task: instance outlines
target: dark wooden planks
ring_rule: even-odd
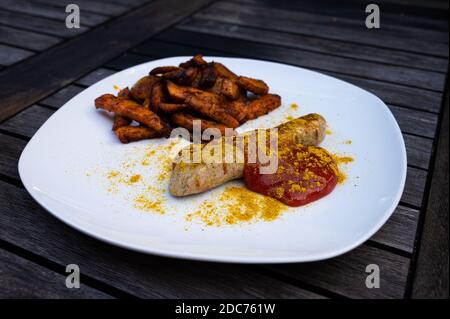
[[[55,111],[49,108],[44,107],[37,105],[33,105],[10,119],[0,124],[0,130],[8,132],[19,135],[24,137],[31,138],[42,125]]]
[[[0,3],[0,8],[3,9],[15,12],[24,13],[41,17],[52,18],[50,19],[61,20],[61,26],[64,27],[67,14],[64,9],[59,8],[39,3],[37,3],[21,0],[2,0]],[[83,12],[80,16],[80,24],[87,26],[94,26],[104,22],[109,18],[106,16],[87,12]]]
[[[419,247],[416,267],[414,277],[412,295],[413,298],[449,298],[449,281],[448,277],[449,273],[449,210],[449,109],[448,90],[444,108],[443,115],[432,178],[426,213],[424,217],[422,234]]]
[[[26,49],[37,51],[41,51],[46,49],[63,41],[59,38],[52,36],[22,30],[4,26],[0,25],[0,40],[2,43],[12,45]]]
[[[423,31],[444,31],[448,30],[448,26],[443,15],[445,10],[424,6],[420,7],[414,3],[406,2],[394,8],[385,1],[379,1],[376,3],[380,6],[383,17],[382,20],[382,30],[376,30],[381,32],[400,36],[407,32],[414,35],[414,31],[418,30],[420,33],[419,37],[427,34]],[[321,16],[329,16],[333,18],[342,19],[349,25],[353,23],[356,26],[363,25],[366,16],[365,9],[368,3],[360,0],[340,0],[338,7],[333,0],[308,0],[299,2],[287,0],[267,0],[263,1],[257,0],[230,0],[233,2],[239,2],[249,4],[255,4],[270,8],[281,9],[291,11],[297,11],[317,14]],[[424,9],[430,9],[427,15]],[[420,1],[424,3],[429,1]]]
[[[245,40],[305,50],[315,52],[324,53],[357,59],[413,68],[442,72],[446,71],[448,64],[447,59],[428,56],[416,53],[398,51],[359,44],[338,41],[312,37],[304,35],[268,30],[261,31],[260,29],[249,27],[223,23],[215,21],[198,19],[191,19],[176,27],[190,31],[225,36]]]
[[[133,66],[143,63],[147,62],[153,59],[147,56],[126,52],[117,58],[113,60],[108,62],[105,66],[112,69],[116,70],[120,70]]]
[[[72,84],[60,90],[54,94],[40,101],[40,104],[56,108],[60,108],[62,106],[73,97],[85,89],[84,88],[76,85]]]
[[[406,146],[407,156],[408,165],[411,165],[423,169],[428,169],[432,151],[433,140],[407,134],[403,134],[404,141]]]
[[[70,83],[81,76],[91,71],[122,52],[187,16],[209,2],[208,0],[197,0],[189,3],[179,0],[164,1],[156,0],[151,3],[107,23],[79,37],[72,39],[29,60],[7,69],[0,74],[0,85],[2,89],[0,96],[2,103],[0,111],[0,121],[11,116],[54,91]],[[99,54],[99,44],[98,39],[102,39],[101,46],[101,54]],[[10,6],[17,7],[16,0]],[[47,74],[44,82],[42,74]],[[24,87],[30,88],[26,90],[20,90]],[[137,30],[145,30],[145,32],[137,32]],[[2,5],[10,1],[6,0]],[[153,12],[159,12],[155,16]],[[27,70],[35,70],[31,73]],[[152,15],[152,19],[147,18]]]
[[[40,33],[52,35],[65,38],[74,36],[81,33],[85,32],[88,28],[84,26],[80,26],[80,28],[75,28],[69,29],[64,27],[61,21],[57,21],[45,18],[32,16],[24,14],[17,12],[13,12],[4,10],[0,10],[0,22],[4,25],[11,26],[17,28],[33,31]]]
[[[100,68],[95,70],[83,77],[75,81],[75,84],[86,86],[89,86],[117,72],[113,70],[106,68]]]
[[[422,39],[418,39],[414,34],[398,36],[376,32],[372,32],[373,36],[368,33],[375,30],[367,30],[363,25],[365,17],[363,15],[357,27],[353,24],[346,26],[340,18],[327,17],[294,11],[260,7],[221,1],[216,3],[194,15],[194,17],[224,22],[232,24],[256,27],[266,29],[289,32],[322,38],[333,39],[348,42],[364,44],[410,52],[422,53],[437,56],[448,57],[448,44],[436,42],[430,45],[429,37]],[[444,35],[440,34],[439,39]],[[361,10],[362,15],[365,12]]]
[[[403,202],[416,207],[421,207],[425,189],[427,173],[426,171],[410,167],[408,167],[407,173],[407,177],[404,191],[401,200]]]
[[[282,61],[285,63],[320,70],[331,71],[349,75],[354,75],[366,78],[378,80],[382,80],[393,83],[438,91],[442,91],[444,85],[445,75],[443,74],[430,71],[412,69],[404,67],[381,64],[329,55],[321,53],[317,53],[241,40],[227,37],[216,36],[185,31],[178,29],[170,29],[157,36],[158,39],[163,39],[167,41],[188,44],[201,48],[206,48],[225,51],[231,53],[249,57],[264,59],[274,61]]]
[[[363,245],[348,253],[339,257],[329,260],[320,262],[301,264],[291,264],[271,266],[268,268],[287,277],[295,279],[333,292],[337,294],[352,298],[402,298],[404,295],[409,265],[409,259],[374,247]],[[380,270],[380,288],[376,289],[370,289],[366,287],[365,282],[367,276],[366,267],[370,264],[374,264],[378,266]]]
[[[1,148],[0,157],[0,175],[6,176],[14,180],[19,180],[19,176],[17,166],[20,155],[26,144],[26,141],[0,133],[0,150]]]
[[[436,128],[438,116],[435,114],[415,110],[411,110],[401,107],[397,107],[392,105],[388,105],[390,109],[397,121],[403,132],[415,134],[423,136],[430,138],[434,138],[436,132]]]
[[[440,102],[442,97],[442,93],[433,92],[419,89],[406,87],[401,85],[374,80],[364,79],[353,76],[344,75],[327,71],[326,73],[358,86],[371,92],[378,96],[386,103],[422,110],[435,113],[439,113]]]
[[[101,2],[89,0],[77,0],[76,3],[79,6],[81,14],[85,11],[110,16],[116,16],[124,13],[130,9],[123,5],[106,2]],[[35,2],[49,5],[57,7],[65,8],[69,4],[73,3],[75,1],[65,0],[64,1],[58,0],[32,0]]]
[[[415,209],[410,208],[399,205],[394,213],[385,224],[370,240],[387,246],[396,248],[409,253],[413,253],[416,233],[419,216],[419,211]]]
[[[7,251],[0,249],[0,285],[3,289],[0,289],[0,298],[4,299],[17,298],[23,299],[38,298],[64,299],[71,298],[85,298],[89,299],[93,298],[108,299],[112,297],[108,295],[81,283],[80,288],[74,289],[70,289],[66,287],[65,282],[66,277],[61,274],[52,271],[44,267],[34,263]]]
[[[0,238],[24,249],[32,251],[42,257],[62,265],[75,262],[79,265],[81,273],[136,296],[151,298],[266,298],[320,298],[321,296],[275,279],[257,273],[248,268],[237,265],[217,264],[176,260],[135,253],[100,242],[66,226],[44,210],[22,189],[0,182]]]
[[[0,44],[0,65],[7,66],[8,66],[23,60],[33,55],[34,55],[34,53],[28,50],[12,47]]]

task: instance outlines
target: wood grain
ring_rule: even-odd
[[[48,18],[58,20],[60,20],[63,24],[67,16],[67,13],[59,8],[39,3],[32,2],[23,0],[2,0],[0,3],[0,8],[14,12],[24,13],[35,16]],[[79,22],[84,26],[94,26],[104,22],[109,18],[106,16],[87,12],[83,12],[82,18]]]
[[[291,264],[271,266],[268,268],[287,277],[302,281],[312,285],[316,285],[340,295],[352,298],[402,298],[404,295],[409,265],[409,259],[380,249],[363,245],[352,251],[336,258],[329,260],[320,262],[301,264]],[[370,289],[366,287],[365,282],[368,275],[365,271],[368,264],[374,264],[378,266],[380,270],[380,288]]]
[[[61,21],[57,21],[46,18],[32,16],[24,14],[17,12],[12,12],[4,10],[0,10],[0,23],[8,26],[21,28],[21,29],[33,31],[37,33],[47,34],[66,38],[75,36],[88,30],[88,27],[84,26],[80,26],[80,28],[74,28],[70,29],[60,26],[62,25]]]
[[[11,65],[20,61],[24,60],[29,57],[30,57],[35,54],[34,53],[28,50],[12,47],[0,44],[0,65],[7,66]]]
[[[422,233],[414,276],[412,295],[413,298],[443,298],[448,299],[449,295],[449,225],[449,97],[448,92],[444,106],[442,122],[433,173],[427,208],[424,220]]]
[[[32,299],[30,298],[70,299],[74,298],[79,299],[108,299],[112,297],[86,285],[81,282],[82,276],[80,278],[80,288],[74,289],[67,288],[65,284],[66,277],[62,275],[4,250],[0,248],[0,285],[3,289],[0,289],[0,298],[5,299]]]
[[[170,29],[155,37],[170,42],[186,44],[200,48],[207,48],[215,50],[219,50],[245,57],[257,58],[265,60],[281,62],[288,64],[310,68],[316,70],[330,71],[348,75],[352,75],[370,79],[381,80],[388,82],[437,91],[442,91],[444,86],[445,75],[440,73],[384,64],[347,58],[321,53],[312,52],[301,50],[247,41],[226,37],[190,32],[178,29]]]
[[[41,51],[53,46],[62,41],[62,39],[52,36],[17,29],[0,25],[0,39],[2,43],[16,46],[22,48],[37,51]]]
[[[414,34],[407,36],[404,34],[400,36],[396,35],[377,33],[371,36],[367,33],[368,31],[363,25],[363,19],[359,20],[359,24],[356,28],[354,23],[346,24],[345,19],[337,19],[337,17],[329,17],[289,10],[283,10],[258,6],[251,6],[244,4],[239,4],[239,10],[236,10],[236,3],[220,1],[195,14],[194,17],[219,21],[232,24],[256,27],[263,29],[269,29],[275,31],[291,32],[295,34],[303,34],[314,37],[331,39],[386,48],[432,55],[444,57],[448,57],[448,44],[436,42],[431,46],[427,38],[417,39],[418,37]],[[445,33],[438,35],[440,39],[445,38]],[[361,7],[361,14],[365,11]]]
[[[13,67],[8,68],[0,74],[0,99],[2,103],[0,111],[0,122],[80,77],[95,69],[105,62],[138,43],[177,22],[209,2],[208,0],[199,0],[191,1],[188,6],[184,1],[178,0],[163,1],[155,0],[148,4],[103,25],[83,35],[69,40],[28,60]],[[12,1],[8,6],[9,0],[0,2],[0,7],[5,5],[10,8],[20,6],[19,1]],[[27,2],[24,8],[28,6],[41,6],[41,4],[31,4]],[[147,18],[155,12],[159,12],[151,19]],[[101,39],[101,54],[99,54],[99,39]],[[57,8],[50,8],[55,10],[66,14]],[[136,32],[136,30],[145,30],[145,32]],[[44,82],[43,74],[47,75]],[[28,90],[21,90],[25,86]],[[35,72],[26,72],[31,69]]]
[[[150,298],[321,298],[322,296],[255,272],[252,268],[229,264],[217,264],[177,260],[141,254],[125,250],[93,239],[63,224],[38,205],[25,191],[0,181],[0,238],[24,249],[29,250],[45,258],[64,266],[70,263],[77,263],[83,274],[118,288],[134,296]]]
[[[184,30],[230,37],[245,40],[316,52],[329,54],[361,60],[383,63],[413,68],[443,72],[447,69],[448,63],[447,59],[434,57],[421,54],[388,49],[352,43],[312,37],[305,35],[282,32],[278,31],[264,30],[232,24],[228,24],[210,20],[196,19],[192,19],[176,26]]]

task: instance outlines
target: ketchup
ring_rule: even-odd
[[[290,206],[301,206],[321,198],[329,194],[335,187],[338,181],[338,170],[337,165],[330,154],[324,148],[313,146],[304,146],[300,144],[283,144],[278,151],[278,168],[276,172],[272,174],[260,174],[260,168],[264,164],[256,163],[246,163],[244,169],[244,181],[247,188],[251,190],[274,198]]]

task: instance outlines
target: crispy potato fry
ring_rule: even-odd
[[[129,126],[124,126],[119,128],[115,130],[115,133],[119,139],[123,143],[127,143],[160,136],[158,132],[148,127],[141,125],[137,126],[133,126],[127,125]]]
[[[250,120],[254,119],[271,111],[277,108],[281,105],[281,97],[278,95],[272,94],[268,94],[257,98],[249,103],[247,111],[247,119]]]
[[[216,82],[216,77],[217,79],[216,72],[214,66],[214,64],[210,63],[209,62],[207,66],[206,67],[202,69],[201,74],[200,82],[199,83],[199,87],[204,88],[209,88],[213,86]]]
[[[189,109],[189,106],[186,104],[167,103],[162,102],[159,105],[159,110],[160,110],[165,113],[172,113],[176,112],[185,111]]]
[[[166,81],[166,85],[169,96],[173,101],[182,103],[185,102],[188,97],[193,94],[202,92],[204,91],[195,88],[189,87],[179,86],[174,83],[170,81]]]
[[[213,65],[217,76],[220,77],[224,77],[231,80],[236,82],[238,81],[238,77],[235,73],[230,70],[225,66],[222,64],[217,62],[213,62]]]
[[[201,122],[201,131],[203,132],[205,129],[210,128],[216,128],[220,130],[221,134],[225,135],[225,130],[226,126],[222,124],[216,122],[203,119],[190,114],[180,112],[178,113],[174,113],[171,117],[171,121],[175,124],[179,126],[183,127],[191,131],[193,130],[193,121],[196,120],[200,120]]]
[[[117,97],[110,94],[104,94],[95,100],[96,107],[114,113],[113,129],[121,141],[125,143],[136,140],[158,136],[169,136],[171,129],[168,120],[180,126],[190,128],[194,119],[202,119],[202,128],[215,127],[223,131],[226,127],[235,128],[246,121],[256,118],[280,106],[281,100],[278,95],[268,94],[269,88],[264,81],[237,75],[220,62],[206,62],[202,55],[198,54],[177,66],[163,66],[152,69],[147,76],[142,77],[129,89],[127,87],[119,91]],[[260,96],[252,100],[247,99],[247,90]],[[133,121],[140,122],[140,126],[130,126]],[[192,111],[199,116],[186,113]]]
[[[160,82],[160,78],[156,76],[150,75],[142,78],[135,83],[131,89],[130,94],[131,92],[131,96],[134,100],[142,102],[146,99],[150,97],[153,86],[157,83]]]
[[[153,85],[150,97],[149,105],[149,109],[156,113],[159,111],[159,106],[164,100],[164,95],[163,86],[162,82],[160,82]]]
[[[168,136],[170,133],[170,129],[169,125],[162,120],[159,116],[150,110],[131,100],[116,97],[111,94],[105,94],[95,99],[95,104],[96,108],[101,108],[107,111],[112,112],[145,125],[155,130],[164,136]]]
[[[208,65],[206,64],[208,63],[204,60],[202,55],[200,54],[198,54],[188,61],[181,63],[179,66],[183,68],[187,68],[192,66],[201,67]]]
[[[118,92],[118,97],[129,99],[131,99],[131,93],[128,87],[126,87],[122,89]]]
[[[240,101],[236,100],[228,103],[226,108],[227,112],[231,115],[242,124],[247,118],[247,113],[248,109],[247,104],[245,101]]]
[[[220,79],[220,93],[232,100],[237,100],[240,95],[240,89],[237,84],[233,81],[226,78],[220,78],[218,80]]]
[[[162,77],[167,80],[170,80],[177,83],[177,84],[184,85],[191,85],[194,80],[195,80],[197,76],[200,71],[197,67],[190,67],[186,69],[182,69],[166,73]]]
[[[148,73],[151,75],[157,75],[164,74],[170,72],[176,71],[181,69],[180,67],[172,66],[160,66],[162,67],[157,67],[153,69]]]
[[[114,131],[121,127],[129,125],[131,122],[132,121],[122,116],[116,114],[114,117],[114,120],[112,130]]]
[[[192,95],[186,99],[186,103],[190,105],[192,108],[200,113],[209,117],[220,123],[227,125],[228,127],[235,128],[239,126],[239,122],[224,109],[220,102],[216,100],[215,94],[208,92],[195,93],[197,94]]]
[[[238,81],[238,85],[245,89],[250,91],[255,94],[260,95],[265,95],[269,92],[269,88],[265,82],[261,80],[251,78],[243,76],[239,76]]]

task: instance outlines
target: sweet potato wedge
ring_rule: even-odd
[[[128,126],[131,122],[132,121],[122,116],[116,114],[114,117],[114,120],[112,130],[114,131],[121,127],[126,126]]]
[[[250,120],[254,119],[271,111],[277,108],[281,105],[281,96],[274,94],[267,94],[257,98],[249,103],[247,109],[247,119]]]
[[[238,82],[237,82],[239,86],[257,95],[264,95],[268,93],[269,89],[268,85],[264,82],[264,81],[247,77],[243,76],[239,76],[238,78]]]
[[[186,103],[190,105],[193,109],[202,114],[220,123],[224,124],[228,127],[235,128],[239,125],[239,121],[232,116],[224,109],[225,103],[221,103],[220,99],[217,99],[216,95],[212,93],[208,92],[200,92],[190,96],[186,99]]]
[[[133,126],[127,125],[129,126],[122,126],[115,130],[115,133],[119,139],[123,143],[127,143],[160,136],[159,135],[158,132],[148,127],[141,125],[137,126]]]
[[[208,63],[204,60],[202,55],[201,54],[197,54],[191,59],[187,61],[180,64],[179,66],[183,68],[187,68],[192,66],[201,67],[208,65],[206,64]]]
[[[238,81],[238,77],[235,73],[230,70],[225,66],[222,64],[217,62],[213,62],[213,65],[217,76],[220,77],[224,77],[231,80],[236,82]]]
[[[156,113],[157,112],[159,111],[159,105],[164,101],[164,97],[163,84],[159,82],[153,85],[150,97],[149,104],[149,109]]]
[[[183,127],[191,131],[193,130],[193,123],[196,119],[201,121],[201,131],[203,132],[205,129],[210,128],[215,128],[219,129],[222,135],[224,135],[226,126],[222,124],[212,121],[203,119],[187,113],[178,112],[180,113],[174,113],[170,118],[173,123],[181,127]]]
[[[160,82],[160,78],[156,76],[150,75],[142,78],[135,83],[131,89],[130,93],[132,98],[137,101],[143,102],[145,99],[150,97],[153,86],[157,83]]]
[[[179,86],[174,83],[170,81],[166,81],[166,87],[170,98],[175,102],[179,102],[183,103],[190,95],[197,93],[203,92],[204,91],[191,87]]]
[[[160,110],[165,113],[172,113],[176,112],[185,111],[189,109],[189,107],[188,105],[183,103],[184,104],[168,103],[163,102],[159,103],[159,110]]]
[[[111,94],[105,94],[95,99],[95,104],[96,108],[100,108],[135,121],[145,125],[155,130],[159,133],[164,136],[168,136],[170,133],[170,129],[169,125],[162,120],[158,115],[134,101],[122,98],[116,97]]]
[[[151,75],[156,75],[167,74],[165,73],[176,71],[181,69],[180,67],[172,66],[160,66],[162,67],[157,67],[153,69],[148,73]]]

